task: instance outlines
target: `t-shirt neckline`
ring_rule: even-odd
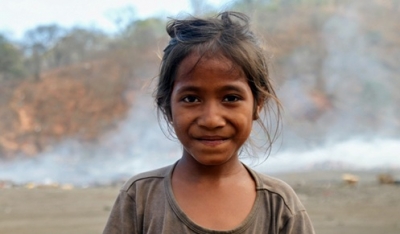
[[[172,186],[172,175],[176,165],[178,164],[178,160],[169,170],[164,184],[168,202],[171,208],[180,221],[185,224],[188,228],[197,233],[204,234],[214,233],[215,234],[223,234],[242,233],[252,224],[253,224],[258,212],[260,206],[261,198],[259,194],[260,182],[256,174],[249,168],[244,164],[243,164],[254,180],[256,185],[256,198],[252,208],[250,212],[247,217],[243,220],[241,224],[235,228],[230,230],[216,230],[208,229],[197,224],[190,219],[183,211],[179,206],[177,202],[173,193]]]

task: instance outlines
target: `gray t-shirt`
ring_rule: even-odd
[[[277,233],[284,234],[314,234],[313,227],[305,209],[291,187],[284,182],[268,176],[260,174],[246,167],[255,181],[257,192],[255,202],[251,211],[247,217],[239,226],[232,230],[226,231],[219,231],[207,229],[198,225],[189,219],[179,207],[175,199],[172,191],[171,180],[172,172],[175,165],[166,167],[134,176],[123,186],[112,210],[105,228],[103,234],[152,233],[150,234],[173,233],[190,233],[207,234],[212,233],[229,234],[249,233],[258,234],[264,233],[273,234]]]

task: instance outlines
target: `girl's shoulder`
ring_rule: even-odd
[[[124,183],[124,184],[121,189],[122,191],[126,191],[126,192],[132,188],[132,186],[138,183],[152,183],[161,181],[169,176],[174,166],[175,165],[171,165],[157,169],[145,172],[140,173],[132,177]]]
[[[268,198],[273,200],[278,203],[282,202],[293,214],[299,211],[305,210],[296,193],[290,185],[283,181],[277,178],[257,172],[251,169],[248,169],[254,178],[256,182],[256,188],[257,190],[265,193]]]
[[[257,186],[258,184],[258,189],[263,189],[272,192],[280,194],[290,193],[294,192],[291,186],[284,181],[275,177],[258,172],[254,171],[253,172],[257,175],[259,182],[258,180]]]

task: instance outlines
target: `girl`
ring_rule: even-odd
[[[216,17],[207,19],[191,18],[183,20],[172,20],[166,27],[171,39],[164,51],[156,94],[156,100],[158,108],[183,146],[183,152],[180,160],[173,165],[153,171],[140,174],[132,178],[123,186],[113,208],[104,232],[105,234],[120,233],[269,233],[315,233],[305,209],[292,189],[282,181],[258,173],[241,163],[238,156],[252,129],[253,121],[259,120],[259,114],[269,102],[275,101],[279,110],[279,102],[271,85],[265,59],[256,39],[249,29],[248,18],[243,14],[235,12],[223,12]]]

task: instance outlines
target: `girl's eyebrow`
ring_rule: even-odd
[[[176,92],[178,93],[187,92],[197,92],[201,90],[199,87],[192,85],[183,85],[179,87],[178,87]]]
[[[217,89],[218,92],[225,92],[230,91],[241,92],[245,92],[245,91],[241,86],[232,84],[228,84],[230,85],[225,85]],[[178,87],[176,92],[178,93],[187,92],[199,92],[203,89],[201,87],[193,85],[183,85],[180,87]]]
[[[232,85],[226,85],[220,88],[219,91],[232,91],[241,92],[245,92],[245,91],[241,86],[237,85],[230,84]]]

